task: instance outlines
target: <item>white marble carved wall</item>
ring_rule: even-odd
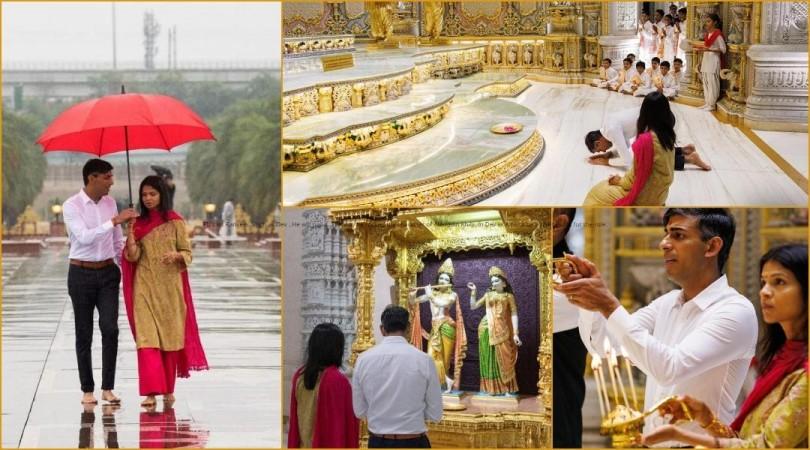
[[[806,130],[808,101],[807,3],[802,2],[763,3],[762,20],[760,31],[761,43],[752,46],[748,51],[747,93],[750,93],[746,101],[745,122],[752,127],[761,129]]]
[[[611,58],[613,67],[622,68],[622,61],[629,52],[638,55],[638,39],[636,35],[637,19],[640,11],[638,2],[611,2],[604,4],[603,14],[607,15],[607,30],[598,38],[602,53],[602,57]]]
[[[349,262],[346,249],[347,243],[337,226],[331,222],[322,210],[309,210],[304,213],[304,232],[302,264],[304,272],[301,314],[304,320],[304,326],[301,331],[305,347],[312,330],[318,323],[331,322],[339,326],[346,336],[346,348],[345,357],[348,358],[350,348],[355,336],[355,327],[354,323],[356,278],[353,265]]]
[[[763,3],[762,32],[762,43],[771,44],[807,44],[807,20],[808,6],[807,2],[774,2],[774,3]]]

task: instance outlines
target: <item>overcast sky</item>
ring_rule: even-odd
[[[168,28],[177,26],[177,53],[180,66],[185,61],[218,61],[263,62],[267,65],[278,65],[280,58],[280,3],[236,2],[213,3],[167,2],[119,2],[115,4],[117,35],[117,57],[120,65],[127,62],[142,64],[144,59],[143,32],[144,11],[151,10],[161,27],[157,40],[159,50],[155,60],[158,68],[167,66]],[[64,63],[71,62],[102,64],[112,62],[112,2],[41,3],[3,2],[2,7],[2,53],[4,67],[26,64]]]

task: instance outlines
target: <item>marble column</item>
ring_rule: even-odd
[[[748,95],[744,115],[744,123],[751,128],[767,130],[806,131],[808,102],[807,90],[808,66],[807,31],[807,2],[763,3],[760,24],[760,44],[750,46],[748,53],[748,69],[746,85]]]
[[[638,2],[607,2],[602,4],[602,28],[604,35],[600,36],[599,41],[603,58],[611,58],[613,68],[622,69],[622,61],[628,53],[639,54],[639,41],[637,35],[637,24],[640,11]]]
[[[333,322],[342,329],[346,337],[346,355],[355,338],[355,326],[354,322],[355,308],[354,296],[356,284],[354,266],[348,261],[347,243],[338,226],[330,222],[322,210],[308,210],[303,213],[304,219],[304,233],[302,263],[304,272],[301,314],[304,320],[304,326],[301,331],[303,338],[302,356],[313,328],[318,324],[324,322]]]

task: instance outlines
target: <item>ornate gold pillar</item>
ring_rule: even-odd
[[[551,424],[553,404],[552,389],[553,351],[553,304],[551,259],[553,238],[551,225],[552,221],[551,208],[528,210],[504,214],[504,221],[508,229],[518,232],[522,232],[530,235],[532,248],[529,257],[531,263],[538,271],[540,289],[539,296],[540,306],[540,346],[537,358],[539,366],[538,390],[539,394],[538,398],[543,406],[542,414]],[[552,446],[550,429],[541,426],[540,442],[536,445],[543,448]]]
[[[385,252],[386,246],[382,239],[386,232],[384,225],[373,221],[348,221],[341,223],[342,230],[349,238],[349,244],[347,248],[349,260],[355,265],[357,277],[356,316],[356,337],[353,343],[349,360],[349,365],[354,366],[359,354],[375,345],[373,329],[374,297],[373,285],[374,269],[381,260]]]
[[[685,82],[689,83],[679,96],[684,103],[696,105],[704,103],[702,82],[698,74],[697,68],[699,67],[702,59],[702,54],[693,50],[694,46],[703,46],[704,31],[703,24],[705,16],[712,13],[718,13],[719,7],[719,3],[715,2],[690,2],[687,7],[687,38],[690,44],[690,50],[685,52],[686,61],[684,63],[688,71]]]

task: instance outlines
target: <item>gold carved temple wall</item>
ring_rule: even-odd
[[[329,218],[340,227],[349,241],[348,256],[357,269],[356,326],[357,336],[351,348],[350,364],[354,364],[358,355],[375,344],[373,329],[376,325],[374,289],[374,268],[382,262],[394,282],[393,304],[407,305],[409,289],[416,286],[417,276],[424,268],[423,258],[430,254],[440,256],[452,252],[471,252],[506,248],[511,252],[518,248],[527,249],[530,264],[537,270],[539,281],[536,299],[539,315],[539,344],[536,350],[538,368],[537,395],[521,399],[519,405],[499,410],[471,408],[465,411],[446,411],[441,422],[429,424],[429,436],[434,446],[445,447],[549,447],[551,443],[551,356],[552,343],[551,312],[551,250],[550,209],[516,209],[493,210],[471,209],[331,209]]]
[[[606,269],[602,271],[612,290],[629,310],[635,310],[675,287],[665,276],[658,245],[663,236],[662,218],[664,209],[656,208],[633,208],[620,210],[602,209],[585,209],[585,256]],[[807,209],[736,208],[731,210],[736,220],[737,231],[726,269],[730,284],[752,301],[758,300],[759,282],[759,259],[769,249],[782,243],[807,243]]]
[[[532,2],[528,1],[494,2],[463,1],[459,2],[374,2],[284,3],[283,36],[353,35],[359,40],[373,41],[394,36],[410,36],[414,44],[429,45],[433,43],[471,43],[485,45],[484,70],[500,72],[522,71],[537,80],[564,83],[584,83],[597,73],[603,55],[607,54],[604,39],[614,30],[609,2]],[[686,84],[676,101],[694,105],[703,104],[702,86],[698,70],[702,54],[691,49],[703,43],[703,19],[707,14],[716,13],[721,17],[728,49],[722,74],[719,113],[730,122],[742,124],[748,96],[754,95],[753,83],[769,84],[756,79],[769,74],[755,72],[748,50],[761,42],[766,27],[773,26],[763,2],[687,2],[686,37],[691,47],[686,52]],[[802,85],[806,90],[807,74],[790,76],[790,88]],[[797,10],[795,21],[806,25],[807,5]],[[749,126],[758,127],[757,121],[746,121]],[[613,54],[615,67],[620,67],[621,63]],[[373,28],[389,30],[374,34]]]

